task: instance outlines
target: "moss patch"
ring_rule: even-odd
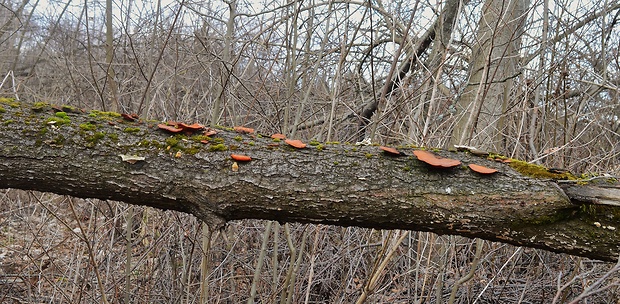
[[[220,137],[211,139],[211,142],[215,144],[222,144],[224,143],[224,139],[222,138],[218,138]]]
[[[31,109],[35,112],[41,112],[50,106],[47,102],[37,102],[35,103],[34,103]]]
[[[50,124],[50,125],[52,124],[56,126],[61,126],[66,124],[70,124],[70,120],[69,118],[65,118],[54,116],[53,117],[49,117],[45,122],[46,125]]]
[[[223,130],[228,131],[234,131],[234,128],[222,126],[221,125],[217,125],[215,126],[214,127],[214,128]]]
[[[170,137],[165,140],[166,146],[172,148],[172,147],[176,147],[179,143],[180,139],[176,137]]]
[[[89,122],[89,123],[80,124],[79,126],[81,130],[86,131],[92,131],[96,130],[97,126],[93,124]]]
[[[65,119],[69,119],[68,114],[65,112],[59,111],[61,112],[56,112],[55,115],[57,117]]]
[[[75,107],[67,105],[62,105],[60,109],[65,112],[76,113],[80,111],[77,111]]]
[[[193,155],[199,152],[200,151],[200,147],[198,146],[192,146],[185,149],[184,150],[184,151],[186,154]]]
[[[44,127],[40,129],[38,133],[39,136],[45,136],[48,132],[49,130],[45,127]]]
[[[56,147],[60,147],[64,144],[66,140],[64,136],[62,135],[58,135],[53,139],[45,142],[51,146]]]
[[[114,112],[108,112],[95,110],[91,110],[89,113],[89,117],[104,119],[108,119],[107,120],[115,118],[121,117],[121,114]]]
[[[126,133],[135,134],[139,133],[141,130],[140,128],[136,127],[126,127],[123,131]]]
[[[156,140],[151,140],[145,139],[141,141],[136,145],[143,147],[147,147],[151,148],[151,147],[155,148],[159,148],[158,149],[163,147],[163,144]]]
[[[207,141],[211,141],[211,138],[209,136],[203,135],[194,135],[189,138],[189,139],[194,142],[202,142],[203,140]]]
[[[214,144],[209,147],[209,151],[213,152],[216,151],[227,151],[228,149],[229,148],[225,145],[221,143],[219,144]]]
[[[6,104],[11,107],[14,108],[16,108],[20,106],[20,103],[17,101],[15,101],[15,98],[0,98],[0,103],[2,104]]]
[[[97,132],[92,135],[86,137],[87,145],[85,146],[90,147],[94,147],[97,143],[97,142],[105,137],[105,133],[101,132]]]
[[[576,180],[575,176],[568,172],[562,173],[554,173],[550,172],[546,167],[534,164],[531,164],[524,161],[519,160],[511,159],[510,166],[511,167],[520,173],[526,176],[537,178],[543,178],[559,180]]]

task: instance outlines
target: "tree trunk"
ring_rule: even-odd
[[[294,222],[317,223],[385,229],[406,229],[481,238],[611,261],[618,258],[620,238],[620,209],[607,202],[618,202],[620,189],[611,187],[603,200],[596,198],[596,193],[580,193],[576,183],[565,183],[581,195],[572,201],[555,181],[527,178],[506,164],[492,161],[464,152],[436,152],[443,156],[461,160],[464,165],[474,163],[498,169],[494,175],[480,175],[463,166],[450,169],[436,169],[416,159],[411,148],[400,148],[406,155],[395,157],[387,155],[375,146],[354,146],[347,144],[321,144],[298,149],[263,136],[219,130],[216,136],[172,135],[157,128],[157,122],[129,121],[110,113],[90,112],[64,107],[61,113],[42,103],[32,105],[1,98],[0,121],[0,188],[15,188],[58,193],[72,196],[115,200],[135,204],[192,213],[214,228],[222,227],[227,221],[250,218]],[[234,170],[231,153],[252,156],[251,162],[238,163],[238,169]],[[121,158],[129,156],[145,157],[132,163]]]
[[[118,86],[116,81],[116,77],[115,70],[113,66],[114,54],[114,41],[113,23],[112,19],[113,15],[112,10],[112,0],[106,0],[106,65],[106,69],[107,85],[109,86],[110,94],[110,102],[107,108],[113,111],[118,111],[120,107],[119,103],[118,94]]]
[[[495,0],[487,0],[482,9],[482,17],[479,22],[476,38],[477,43],[473,46],[472,53],[469,82],[457,104],[457,109],[461,115],[453,132],[452,144],[467,145],[473,145],[481,148],[501,151],[501,137],[503,125],[503,117],[513,84],[513,79],[518,75],[519,53],[523,29],[527,15],[526,9],[529,5],[529,0],[515,0],[511,1]]]

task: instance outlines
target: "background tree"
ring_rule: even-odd
[[[452,143],[462,145],[467,144],[486,149],[505,150],[502,145],[505,119],[503,115],[508,109],[510,98],[514,93],[514,80],[522,71],[520,65],[521,61],[519,54],[523,30],[527,16],[528,1],[497,1],[489,0],[484,3],[469,63],[469,80],[457,103],[457,111],[461,114],[458,119],[452,135]]]

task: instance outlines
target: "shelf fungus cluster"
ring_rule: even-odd
[[[455,167],[461,165],[461,161],[453,159],[440,157],[431,152],[422,150],[415,150],[414,153],[419,160],[424,162],[434,167],[441,168],[450,168]],[[498,172],[498,169],[489,168],[481,165],[475,164],[468,164],[468,166],[471,170],[480,174],[492,174]]]
[[[182,133],[192,134],[202,130],[206,128],[203,125],[196,123],[189,125],[181,122],[169,121],[168,122],[160,124],[157,125],[159,129],[167,131],[171,133],[177,133],[184,132]]]

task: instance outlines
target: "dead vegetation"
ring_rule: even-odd
[[[466,276],[475,260],[479,263],[471,278],[461,283],[455,294],[458,303],[568,303],[590,288],[595,292],[587,296],[588,303],[615,303],[620,296],[620,280],[615,265],[536,250],[483,241],[475,242],[459,237],[404,231],[379,231],[367,229],[309,225],[268,223],[271,227],[265,248],[261,246],[265,235],[265,221],[242,221],[229,224],[226,229],[214,234],[208,257],[208,303],[245,303],[254,285],[257,303],[278,303],[290,292],[291,303],[355,303],[366,289],[368,303],[438,303],[438,296],[447,301],[457,281]],[[188,215],[94,200],[83,200],[47,194],[9,190],[2,193],[0,207],[2,233],[0,239],[0,300],[4,303],[102,303],[102,289],[109,303],[124,303],[128,296],[130,303],[196,303],[200,300],[202,248],[202,228],[196,219]],[[130,242],[131,265],[129,275],[124,271],[127,265],[127,208],[133,208],[133,227]],[[255,277],[258,262],[262,260],[262,268]]]
[[[337,2],[267,1],[261,10],[243,1],[179,2],[157,6],[124,6],[113,0],[118,12],[107,33],[104,7],[66,1],[66,7],[37,7],[28,1],[7,0],[0,11],[0,96],[128,113],[161,120],[198,121],[206,125],[247,126],[268,134],[277,133],[305,140],[355,142],[366,137],[382,145],[413,144],[417,146],[447,147],[465,117],[467,133],[458,134],[468,145],[574,173],[620,175],[620,129],[618,39],[618,2],[572,4],[574,1],[532,2],[525,9],[521,36],[503,23],[492,24],[498,32],[519,40],[515,50],[505,49],[502,57],[483,56],[484,73],[491,78],[495,63],[513,64],[514,73],[496,81],[505,85],[499,90],[470,81],[474,50],[487,47],[479,37],[480,1],[445,1],[438,3],[407,1]],[[310,303],[500,303],[618,303],[620,278],[616,265],[507,245],[411,231],[375,231],[366,229],[244,221],[232,223],[209,237],[195,218],[187,215],[106,202],[3,189],[0,195],[0,303],[242,303]],[[459,102],[469,83],[480,96],[465,110]],[[495,100],[485,94],[492,91],[501,92]]]

